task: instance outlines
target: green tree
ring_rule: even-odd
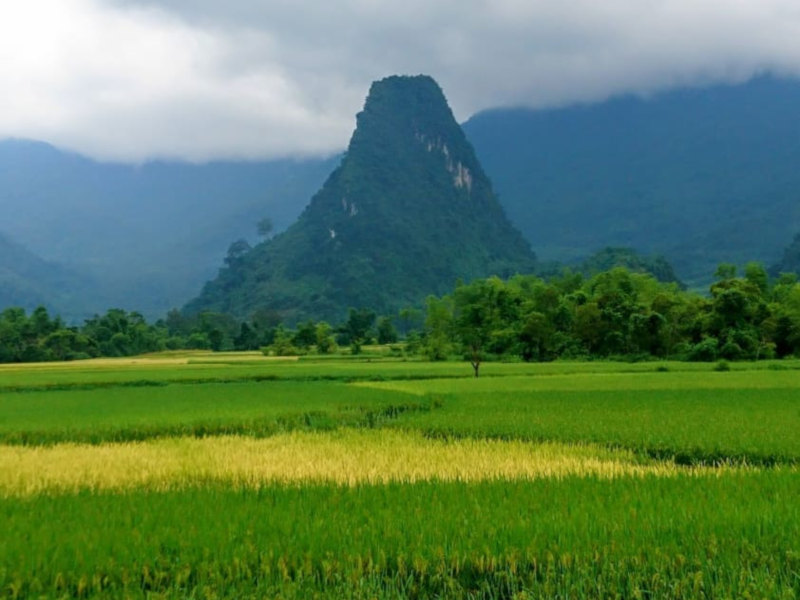
[[[424,351],[429,360],[445,360],[450,352],[453,321],[453,308],[452,299],[447,296],[440,298],[429,296],[426,300],[426,313],[424,325],[425,340],[424,345]]]
[[[360,353],[361,347],[370,337],[370,333],[376,318],[375,312],[365,308],[358,309],[350,308],[347,321],[340,328],[340,333],[342,337],[342,343],[350,345],[352,353],[356,354]]]
[[[292,340],[294,345],[299,348],[307,349],[316,344],[317,338],[316,333],[316,326],[314,322],[310,320],[299,324]]]
[[[392,322],[391,317],[385,316],[379,319],[377,326],[377,342],[380,344],[389,344],[397,342],[398,338],[398,334]]]
[[[494,350],[507,350],[509,325],[512,318],[516,317],[514,296],[501,280],[496,278],[474,281],[469,284],[457,286],[453,295],[454,316],[453,321],[455,334],[474,370],[475,377],[479,376],[480,366],[488,349],[494,344]]]
[[[224,260],[225,264],[232,268],[233,268],[240,264],[246,254],[250,252],[252,248],[248,242],[243,239],[239,239],[231,244],[228,249],[226,256]]]
[[[315,343],[318,354],[329,354],[336,350],[336,343],[332,334],[334,329],[326,322],[321,321],[316,324],[315,331]]]

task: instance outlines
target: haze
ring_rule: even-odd
[[[32,0],[0,4],[0,136],[38,139],[103,160],[133,162],[164,158],[201,162],[213,159],[258,159],[331,154],[345,147],[370,82],[393,73],[427,73],[439,80],[459,120],[487,108],[516,105],[542,107],[598,100],[624,93],[646,94],[680,86],[742,81],[766,71],[786,77],[800,74],[800,5],[790,0],[625,0],[554,2],[547,0],[439,1],[407,0],[399,4],[362,0],[292,2],[141,0]]]

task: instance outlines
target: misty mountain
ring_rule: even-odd
[[[204,281],[213,276],[231,242],[239,238],[256,239],[256,223],[265,216],[271,219],[277,232],[294,220],[339,158],[329,160],[250,162],[224,162],[201,165],[156,162],[137,166],[99,163],[34,141],[0,140],[0,227],[43,259],[61,263],[95,281],[59,309],[77,319],[113,306],[138,310],[149,316],[161,316],[168,308],[180,305],[197,293]]]
[[[430,76],[394,77],[373,83],[342,163],[335,169],[297,221],[282,234],[253,248],[227,255],[227,265],[184,310],[189,313],[209,310],[247,317],[258,311],[271,310],[290,323],[306,319],[338,321],[345,316],[349,307],[364,307],[386,314],[421,304],[427,295],[447,293],[457,281],[493,275],[508,276],[518,272],[531,273],[535,267],[535,257],[520,233],[509,223],[472,148],[455,120],[440,88]]]
[[[674,266],[678,276],[690,286],[705,288],[719,262],[743,263],[753,260],[773,265],[800,226],[800,82],[761,78],[742,85],[680,90],[645,99],[626,96],[598,104],[547,110],[497,110],[478,114],[463,125],[493,183],[508,215],[526,236],[542,260],[568,261],[586,256],[604,246],[632,247],[645,254],[661,254]]]
[[[794,236],[794,237],[789,245],[785,248],[780,260],[770,267],[769,272],[773,277],[777,277],[782,273],[793,273],[800,276],[800,232]]]
[[[575,264],[605,247],[631,247],[643,254],[665,256],[680,279],[695,288],[705,288],[718,263],[756,260],[775,266],[800,227],[800,137],[800,82],[762,77],[742,85],[673,91],[646,99],[627,97],[596,104],[547,110],[505,109],[480,113],[462,125],[507,214],[543,260]],[[88,282],[53,305],[76,320],[115,305],[155,317],[195,296],[220,267],[231,243],[240,238],[256,243],[256,222],[269,216],[279,233],[294,221],[342,158],[303,161],[225,162],[198,165],[158,162],[135,166],[100,163],[35,142],[0,140],[0,229],[45,262],[59,263]],[[39,290],[36,280],[23,284],[18,273],[14,289]],[[26,306],[42,297],[15,295]]]
[[[0,232],[0,310],[13,306],[31,310],[41,304],[52,310],[59,310],[65,306],[69,306],[76,298],[84,287],[93,284],[87,278],[60,265],[42,259]]]

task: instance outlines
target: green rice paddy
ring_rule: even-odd
[[[78,480],[73,489],[43,486],[23,495],[0,496],[0,597],[19,598],[775,598],[800,596],[800,371],[796,362],[733,364],[730,372],[714,372],[711,365],[595,363],[487,364],[476,381],[467,364],[344,360],[266,361],[254,355],[194,355],[0,369],[0,443],[9,450],[55,452],[64,475]],[[157,486],[137,482],[139,468],[158,469],[158,460],[198,465],[181,453],[200,452],[228,452],[234,461],[250,460],[248,468],[313,472],[322,464],[335,475],[337,460],[351,472],[420,472],[414,479],[295,480],[257,480],[243,486],[223,475],[241,464],[219,462],[215,477],[203,480],[205,470],[170,484],[167,470]],[[77,457],[124,457],[106,469],[124,481],[129,470],[132,485],[110,489],[81,484]],[[527,460],[565,460],[585,461],[586,468],[536,476],[517,466]],[[4,481],[34,477],[29,461],[4,462]],[[588,466],[601,459],[626,465],[611,478]],[[468,464],[491,455],[509,463],[500,471]],[[286,432],[312,436],[316,454],[304,453],[304,438],[286,437]],[[277,443],[263,447],[246,442],[271,436]],[[458,461],[463,461],[470,479],[459,480]],[[215,443],[201,447],[187,441],[205,437]],[[410,461],[430,461],[426,469],[411,469]],[[556,454],[539,451],[540,444],[559,449]]]

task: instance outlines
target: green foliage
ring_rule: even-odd
[[[502,481],[473,484],[432,482],[354,487],[328,485],[234,490],[213,486],[179,491],[55,496],[3,500],[0,504],[0,522],[4,524],[5,542],[0,548],[0,587],[21,597],[242,597],[453,598],[624,598],[651,597],[683,599],[753,597],[781,600],[795,596],[800,561],[794,548],[800,532],[800,516],[792,499],[800,494],[800,480],[792,472],[772,471],[724,476],[601,480],[588,477],[524,482]]]
[[[321,354],[329,354],[335,351],[337,346],[333,336],[333,330],[329,324],[323,321],[318,323],[315,327],[315,341],[317,352]]]
[[[226,266],[184,310],[189,314],[205,310],[229,313],[245,319],[255,308],[268,307],[279,312],[288,326],[310,318],[338,322],[345,318],[348,306],[363,306],[387,316],[406,306],[419,304],[428,294],[444,294],[458,278],[466,281],[495,274],[504,277],[533,270],[536,260],[527,243],[507,220],[470,145],[453,116],[439,86],[429,77],[390,77],[373,84],[342,164],[334,171],[294,225],[286,231],[246,252],[230,254]]]
[[[426,300],[425,332],[424,353],[429,360],[438,361],[445,360],[449,355],[452,344],[453,308],[451,300],[447,297],[440,299],[430,296]]]
[[[398,335],[391,318],[384,316],[379,319],[377,326],[377,340],[378,344],[392,344],[398,341]]]
[[[491,278],[458,285],[452,295],[428,300],[429,320],[441,314],[450,314],[449,321],[438,318],[444,325],[436,328],[428,326],[428,357],[441,358],[443,354],[434,350],[457,342],[477,373],[481,361],[488,357],[537,361],[582,357],[615,357],[627,360],[641,360],[670,357],[682,360],[712,362],[720,358],[731,360],[755,360],[786,356],[800,352],[800,284],[790,277],[771,284],[763,267],[754,262],[746,266],[744,277],[737,278],[733,267],[721,265],[708,298],[681,290],[677,284],[659,282],[653,276],[618,267],[598,273],[586,280],[569,272],[548,282],[532,276],[516,276],[507,281]],[[444,310],[449,302],[454,308]]]
[[[649,257],[641,255],[631,248],[619,247],[606,247],[582,262],[579,268],[581,272],[590,277],[604,271],[608,271],[616,267],[624,267],[632,272],[643,273],[649,273],[659,281],[665,283],[677,283],[683,287],[673,268],[662,255]]]
[[[584,358],[616,358],[630,361],[669,358],[702,362],[770,359],[800,355],[800,284],[795,277],[787,276],[771,282],[762,266],[752,262],[745,267],[743,277],[735,277],[735,268],[722,265],[707,297],[683,290],[675,283],[659,282],[651,275],[617,267],[585,279],[580,273],[564,272],[547,281],[532,275],[516,275],[507,280],[494,277],[458,284],[450,294],[428,297],[424,311],[407,307],[395,315],[380,316],[371,308],[350,309],[346,319],[333,327],[322,321],[305,320],[292,329],[281,323],[277,311],[259,310],[242,322],[231,316],[207,311],[191,316],[173,310],[163,319],[150,326],[139,313],[114,309],[86,321],[82,328],[66,327],[59,318],[51,319],[44,307],[36,310],[28,317],[23,309],[8,309],[0,314],[0,362],[67,360],[90,356],[126,356],[167,349],[256,350],[264,347],[277,356],[334,352],[337,343],[349,347],[351,356],[360,355],[363,346],[371,343],[394,344],[399,338],[394,322],[408,333],[404,353],[440,361],[460,353],[472,363],[476,375],[484,359],[539,361]],[[421,324],[423,331],[415,334],[411,324]]]
[[[581,372],[543,377],[484,377],[477,381],[468,379],[379,383],[373,385],[393,391],[401,390],[440,399],[442,406],[425,414],[402,416],[393,426],[417,429],[430,436],[514,439],[576,443],[595,443],[614,448],[626,448],[647,456],[671,460],[687,464],[720,464],[734,462],[765,465],[800,465],[800,438],[795,434],[800,426],[800,404],[796,392],[798,373],[792,370],[737,370],[728,362],[729,372],[716,373],[717,367],[702,366],[702,370],[687,372],[656,372],[651,364],[648,372],[626,373],[621,366],[600,376]]]
[[[276,356],[280,357],[285,356],[297,356],[302,352],[294,345],[293,341],[295,337],[289,332],[282,327],[279,326],[276,331],[273,342],[269,347],[265,348],[264,353],[268,355]]]
[[[798,220],[792,216],[797,205],[800,124],[793,109],[800,101],[800,87],[796,80],[762,77],[742,84],[686,89],[643,98],[628,96],[594,104],[541,110],[493,110],[473,116],[464,126],[511,219],[533,245],[541,259],[572,262],[606,246],[627,246],[648,254],[663,254],[691,289],[706,289],[716,265],[723,260],[741,265],[753,259],[772,265],[798,230]],[[797,271],[788,264],[777,271]]]

